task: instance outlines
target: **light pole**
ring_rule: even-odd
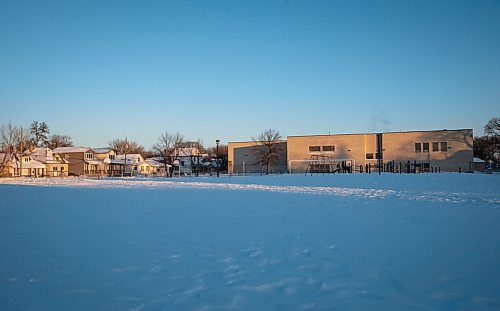
[[[125,144],[124,153],[125,151],[124,160],[124,167],[122,172],[122,176],[123,178],[125,174],[126,175],[127,156],[128,142],[126,138],[125,140]]]
[[[219,145],[220,141],[218,138],[216,141],[216,162],[217,166],[216,167],[217,177],[219,177]]]

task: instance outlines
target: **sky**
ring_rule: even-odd
[[[278,130],[282,136],[315,134],[473,128],[475,136],[483,134],[483,127],[490,118],[500,116],[500,1],[318,1],[314,0],[218,1],[130,1],[126,0],[94,1],[34,1],[0,0],[0,125],[10,123],[26,127],[34,120],[47,122],[53,134],[71,135],[76,145],[98,147],[107,145],[114,138],[127,138],[150,148],[163,132],[180,132],[189,140],[201,139],[206,146],[213,146],[218,138],[221,142],[249,140],[269,128]]]

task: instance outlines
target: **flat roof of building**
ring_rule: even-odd
[[[370,135],[382,133],[383,134],[394,134],[407,133],[428,132],[432,132],[455,131],[461,131],[468,130],[473,131],[473,129],[469,128],[466,128],[462,129],[450,129],[428,130],[422,130],[400,131],[379,132],[361,133],[346,133],[324,134],[302,135],[288,135],[287,138],[288,140],[288,137],[312,137],[324,136],[357,135]],[[249,143],[254,141],[250,140],[248,141],[229,141],[228,144],[231,143]],[[287,140],[279,140],[279,142],[287,142]]]
[[[231,143],[251,143],[256,141],[250,140],[248,141],[229,141],[228,144]],[[277,140],[277,142],[287,142],[287,140],[285,139],[281,139],[283,140]]]
[[[437,130],[423,130],[401,131],[380,132],[362,133],[347,133],[325,134],[303,135],[290,135],[286,137],[310,137],[325,136],[356,135],[364,135],[385,134],[397,134],[408,133],[429,132],[433,132],[454,131],[461,131],[468,130],[472,131],[474,129],[441,129]]]

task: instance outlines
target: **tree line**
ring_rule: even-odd
[[[168,166],[172,166],[179,155],[175,153],[181,148],[192,153],[183,156],[190,156],[200,164],[200,156],[205,155],[205,160],[215,159],[218,155],[217,163],[223,170],[227,170],[228,145],[215,146],[205,147],[200,139],[194,141],[186,140],[182,134],[165,131],[160,134],[157,142],[148,150],[138,143],[127,139],[114,139],[108,144],[109,148],[113,149],[119,154],[131,153],[140,154],[145,158],[154,157],[159,162],[163,164],[166,171]],[[18,152],[23,145],[23,150],[35,147],[45,147],[53,149],[60,147],[73,147],[73,141],[69,135],[51,134],[47,122],[33,121],[27,130],[22,132],[20,127],[15,126],[10,123],[0,127],[0,152],[4,154],[0,161],[0,173],[12,155]],[[262,165],[265,169],[266,174],[269,174],[271,167],[278,162],[283,151],[279,143],[282,138],[278,130],[269,129],[259,134],[256,138],[252,137],[254,144],[252,151],[255,157],[255,164]],[[489,120],[484,127],[484,136],[474,137],[473,151],[475,156],[490,163],[498,163],[500,152],[500,118],[496,117]]]
[[[484,127],[484,136],[474,137],[474,156],[479,158],[491,164],[498,164],[500,160],[500,118],[496,117],[491,119],[490,119]]]
[[[166,171],[174,172],[171,170],[167,170],[167,166],[173,166],[175,160],[179,158],[178,150],[183,149],[189,152],[183,155],[198,160],[190,162],[200,164],[201,161],[210,161],[218,156],[217,164],[221,170],[227,171],[227,145],[223,144],[218,146],[205,147],[200,139],[193,141],[187,140],[180,132],[172,133],[165,131],[159,137],[157,142],[149,149],[134,141],[124,138],[125,139],[118,138],[111,140],[106,147],[113,149],[119,154],[140,154],[145,158],[153,158],[164,165]],[[73,140],[69,135],[51,134],[49,126],[46,122],[35,120],[26,128],[17,126],[10,123],[0,126],[0,152],[2,155],[0,158],[0,173],[2,173],[10,160],[17,154],[34,148],[45,147],[52,149],[63,147],[70,147],[74,146]],[[196,174],[200,171],[197,167]],[[199,158],[203,155],[203,159]]]

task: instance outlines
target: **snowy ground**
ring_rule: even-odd
[[[334,310],[500,310],[500,175],[461,174],[381,175],[354,174],[327,176],[280,176],[155,179],[0,179],[0,310],[217,310],[234,309],[259,310],[327,309]]]

